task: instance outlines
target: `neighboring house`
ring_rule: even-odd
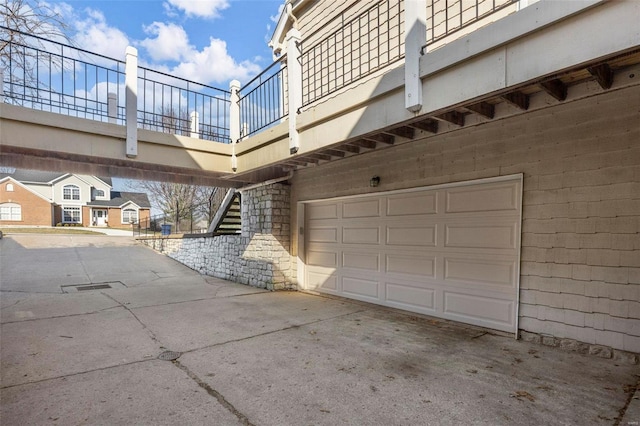
[[[150,204],[146,194],[140,193],[112,191],[112,183],[111,178],[66,173],[25,170],[17,170],[9,174],[0,174],[0,225],[27,225],[54,226],[60,224],[79,224],[83,226],[112,227],[128,226],[150,216]]]

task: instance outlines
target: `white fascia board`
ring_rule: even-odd
[[[292,4],[292,12],[295,16],[296,11],[300,9],[301,5],[308,2],[310,0],[287,0],[284,4],[273,33],[268,43],[267,43],[274,53],[279,50],[283,54],[282,49],[286,49],[286,43],[284,43],[284,39],[287,31],[288,31],[288,26],[287,26],[289,19],[287,11],[287,4]]]
[[[53,200],[49,199],[33,190],[28,187],[21,182],[16,180],[10,176],[8,176],[0,180],[0,184],[1,184],[7,181],[10,181],[18,185],[23,188],[42,199],[52,204]]]
[[[439,48],[422,56],[420,66],[420,76],[423,78],[436,73],[488,51],[504,45],[565,19],[599,5],[606,4],[607,0],[556,1],[552,0],[543,0],[507,16],[489,25],[478,29],[459,39],[454,40]]]
[[[90,187],[92,186],[91,183],[80,177],[79,175],[69,173],[67,174],[62,176],[50,182],[50,184],[54,185],[62,180],[70,177],[74,177],[76,178],[85,184]]]
[[[127,201],[118,207],[121,209],[123,209],[129,205],[131,205],[135,206],[138,210],[142,208],[134,202],[130,200],[128,201]]]

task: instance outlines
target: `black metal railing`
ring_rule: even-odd
[[[463,29],[517,2],[519,0],[433,0],[427,3],[427,45],[434,43]]]
[[[303,80],[302,85],[303,107],[335,92],[348,85],[402,59],[404,55],[404,0],[384,0],[378,2],[348,21],[340,24],[338,28],[323,39],[308,46],[309,39],[302,42],[302,53],[301,57]],[[343,15],[338,15],[333,21],[343,19]]]
[[[142,218],[136,223],[132,224],[133,236],[142,237],[167,237],[173,235],[178,235],[201,234],[206,233],[208,229],[208,223],[200,217],[192,214],[191,216],[176,221],[175,216],[161,214],[146,218]]]
[[[0,95],[5,103],[99,121],[115,120],[122,123],[125,114],[124,109],[124,62],[71,46],[0,26],[0,69],[2,73],[2,84]],[[110,112],[109,103],[113,104]]]
[[[138,73],[138,123],[140,128],[179,135],[196,137],[207,140],[226,143],[230,143],[229,126],[229,118],[230,92],[222,89],[198,83],[157,71],[140,67]]]
[[[287,88],[287,68],[285,64],[286,55],[272,64],[240,89],[240,98],[239,103],[240,109],[241,137],[246,137],[259,132],[279,122],[288,115]]]

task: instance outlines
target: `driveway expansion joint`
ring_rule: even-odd
[[[186,374],[190,378],[194,381],[211,396],[215,398],[219,403],[234,415],[235,415],[242,424],[246,426],[255,426],[248,418],[248,417],[235,408],[222,394],[214,389],[200,378],[187,367],[177,360],[171,362]]]

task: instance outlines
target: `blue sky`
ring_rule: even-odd
[[[141,65],[221,88],[227,88],[230,80],[237,79],[244,83],[272,62],[272,55],[267,43],[272,33],[283,0],[67,0],[63,1],[49,0],[48,4],[62,15],[63,19],[69,24],[71,36],[78,47],[118,59],[123,59],[126,46],[131,45],[137,48]]]

